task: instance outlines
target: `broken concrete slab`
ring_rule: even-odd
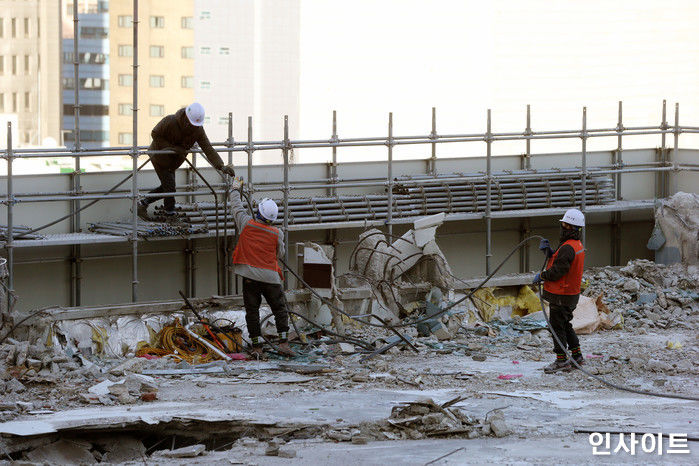
[[[53,443],[30,451],[26,455],[29,460],[38,463],[45,463],[55,465],[91,464],[96,462],[96,458],[90,451],[91,445],[89,442],[72,439],[62,439]]]
[[[192,458],[201,455],[206,449],[204,444],[200,444],[193,445],[173,450],[161,450],[158,455],[168,458]]]

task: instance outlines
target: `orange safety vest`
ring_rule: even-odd
[[[266,225],[253,219],[247,222],[242,229],[238,242],[233,252],[232,257],[234,264],[243,264],[258,268],[277,271],[283,281],[283,275],[277,260],[277,251],[278,237],[280,233],[276,227]]]
[[[585,252],[581,241],[572,239],[564,242],[562,246],[566,244],[570,245],[575,250],[575,256],[568,273],[556,281],[544,281],[544,290],[552,294],[561,295],[575,295],[580,294],[583,271]],[[552,266],[560,250],[560,247],[547,262],[547,270]]]

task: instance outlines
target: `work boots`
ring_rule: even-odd
[[[293,358],[297,356],[297,353],[292,350],[288,342],[287,343],[286,341],[279,344],[278,347],[279,352],[284,356]]]
[[[137,216],[143,220],[145,221],[149,221],[151,220],[148,214],[148,204],[142,203],[144,202],[139,201],[137,204]]]
[[[573,359],[577,364],[570,363],[571,369],[577,369],[579,365],[580,366],[583,366],[585,363],[583,356],[581,354],[577,354],[572,356]]]
[[[552,363],[544,368],[544,372],[548,374],[559,372],[568,372],[572,369],[570,361],[558,359]]]
[[[249,353],[249,357],[251,360],[255,360],[262,361],[267,359],[267,356],[261,345],[257,346],[257,345],[251,347]]]

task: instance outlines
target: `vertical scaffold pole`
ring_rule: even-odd
[[[74,85],[74,145],[73,149],[75,162],[75,170],[72,177],[72,192],[77,196],[81,192],[80,172],[81,174],[80,141],[81,141],[79,120],[80,116],[79,82],[79,49],[78,45],[79,37],[79,29],[78,2],[73,2],[73,63]],[[71,306],[81,306],[81,249],[80,245],[73,245],[71,248],[71,271],[72,279],[70,296],[71,296]],[[70,223],[71,233],[79,232],[81,228],[80,201],[75,200],[70,203],[70,207],[72,215]]]
[[[14,243],[13,218],[14,195],[13,192],[13,159],[14,157],[12,143],[13,145],[12,134],[12,124],[8,120],[7,127],[7,218],[7,235],[6,242],[8,277],[7,286],[8,290],[7,297],[7,305],[8,313],[12,311],[12,301],[14,293]]]
[[[284,214],[283,221],[285,252],[285,262],[289,264],[289,249],[290,245],[289,240],[289,233],[288,229],[289,225],[289,207],[288,203],[289,197],[289,149],[290,145],[289,136],[289,131],[288,116],[284,115],[284,128],[283,153],[284,168],[283,171],[283,183],[284,187],[283,200]],[[285,268],[284,275],[284,285],[285,289],[288,289],[288,272]]]
[[[388,189],[387,198],[387,217],[386,221],[389,235],[393,234],[392,218],[393,216],[393,141],[393,115],[390,111],[388,121],[388,137],[386,142],[388,149],[387,185]]]
[[[491,224],[492,220],[491,215],[491,195],[492,173],[491,161],[492,153],[492,142],[491,119],[491,109],[487,109],[487,130],[485,135],[485,139],[487,147],[486,158],[486,178],[487,182],[486,187],[486,204],[485,209],[486,231],[486,275],[489,275],[491,271],[492,245],[492,241]]]
[[[431,154],[430,161],[428,169],[428,173],[433,176],[435,176],[437,172],[437,166],[436,168],[437,158],[437,137],[438,139],[436,128],[436,107],[432,107],[431,128],[430,139],[432,140],[431,145]]]
[[[673,168],[671,190],[668,194],[668,196],[673,195],[678,192],[678,178],[679,164],[678,151],[680,130],[679,123],[679,103],[675,103],[675,111],[674,130],[673,135],[674,135],[673,158],[672,156]]]
[[[138,301],[138,241],[137,224],[138,220],[137,213],[138,191],[137,175],[138,169],[138,125],[138,37],[138,0],[133,0],[133,96],[132,119],[132,192],[132,235],[131,239],[132,245],[132,302]]]
[[[582,126],[582,130],[580,135],[582,143],[582,152],[581,159],[582,157],[581,178],[581,196],[580,209],[584,215],[585,214],[586,208],[586,193],[587,171],[587,118],[586,107],[583,107]],[[585,237],[587,228],[583,228],[581,240],[585,245]]]
[[[661,165],[659,166],[665,167],[667,162],[666,133],[665,132],[669,127],[667,120],[667,108],[666,101],[664,98],[662,108],[662,113],[661,130],[663,131],[661,135],[661,152],[660,157]],[[659,185],[658,192],[659,197],[667,197],[667,172],[660,172],[658,178]]]

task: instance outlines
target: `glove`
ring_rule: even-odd
[[[537,272],[534,278],[532,283],[534,284],[538,284],[542,282],[541,274]]]
[[[552,256],[553,252],[550,246],[550,244],[549,240],[544,238],[540,242],[539,249],[545,253],[547,258]]]
[[[238,191],[241,189],[242,185],[242,178],[238,177],[234,177],[234,178],[230,186],[232,190],[237,191]]]
[[[234,169],[232,165],[227,165],[221,168],[221,172],[229,176],[234,177],[235,177],[235,173]]]

